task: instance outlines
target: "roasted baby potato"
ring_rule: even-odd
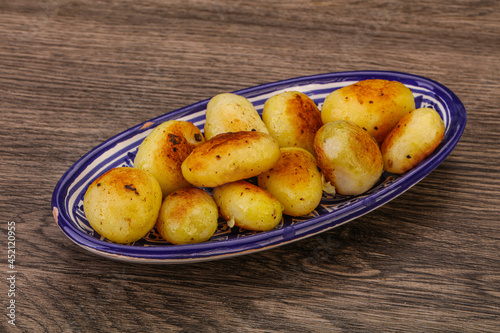
[[[237,226],[248,230],[265,231],[271,230],[281,222],[283,208],[280,202],[268,192],[246,181],[242,180],[213,188],[213,197],[219,208],[220,215],[225,219],[230,227]]]
[[[396,81],[391,81],[376,79],[371,80],[364,80],[354,84],[341,88],[330,93],[326,98],[322,107],[321,114],[323,123],[339,120],[347,120],[355,123],[364,129],[381,144],[387,135],[401,118],[406,114],[415,108],[415,101],[411,90],[401,83]]]
[[[222,133],[244,131],[260,131],[269,134],[268,130],[251,102],[242,96],[230,93],[223,93],[213,97],[208,103],[206,113],[206,121],[204,127],[204,131],[206,140],[210,139],[218,134]]]
[[[182,164],[182,172],[186,180],[195,186],[206,187],[213,187],[238,180],[250,178],[270,169],[278,160],[280,156],[280,151],[278,143],[269,135],[258,131],[243,131],[239,132],[222,133],[209,140],[204,144],[194,149],[190,155],[186,158]]]
[[[341,120],[326,123],[322,126],[316,135],[315,140],[315,151],[318,164],[327,180],[336,188],[337,193],[347,195],[359,195],[370,189],[379,179],[383,171],[383,161],[379,146],[373,137],[360,127],[352,122]]]
[[[161,124],[152,131],[143,141],[139,147],[137,154],[134,161],[134,167],[140,169],[150,172],[158,181],[162,189],[163,197],[178,189],[190,186],[190,183],[184,179],[181,169],[181,164],[194,148],[205,142],[203,135],[197,127],[191,123],[186,121],[171,120]]]
[[[258,185],[270,193],[281,202],[284,207],[283,213],[288,215],[295,216],[306,215],[310,213],[317,207],[321,200],[323,192],[323,187],[322,176],[319,170],[314,156],[305,149],[294,147],[281,148],[281,156],[277,163],[269,170],[263,173],[258,176]]]
[[[165,198],[161,207],[156,225],[157,230],[161,236],[171,243],[176,245],[201,243],[210,239],[217,229],[218,223],[218,208],[212,197],[205,191],[201,189],[193,187],[176,190]]]
[[[444,123],[439,114],[435,110],[428,108],[419,108],[409,113],[403,117],[385,139],[381,147],[385,170],[392,173],[401,174],[409,170],[414,167],[435,150],[444,137],[445,127]]]
[[[161,206],[162,194],[160,186],[154,176],[143,170],[127,167],[120,167],[108,171],[91,183],[84,196],[83,208],[90,225],[97,233],[113,242],[124,244],[136,241],[145,236],[154,226]]]
[[[313,144],[315,135],[318,129],[323,125],[320,112],[313,100],[303,93],[295,91],[290,91],[277,94],[267,100],[266,101],[263,109],[262,118],[269,131],[270,135],[276,139],[281,147],[297,147],[305,149],[314,154]]]

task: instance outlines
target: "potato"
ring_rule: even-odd
[[[347,195],[359,195],[370,189],[379,179],[383,171],[383,164],[382,155],[378,145],[374,138],[370,136],[367,132],[357,125],[352,122],[341,120],[324,124],[317,133],[315,139],[315,149],[317,161],[327,181],[335,186],[337,193]]]
[[[339,120],[347,120],[355,123],[364,129],[371,135],[381,144],[386,136],[403,116],[415,108],[415,100],[411,90],[401,83],[396,81],[390,81],[377,79],[361,81],[334,91],[327,96],[322,107],[321,114],[323,123]]]
[[[171,243],[176,245],[201,243],[210,239],[217,229],[218,223],[218,208],[212,197],[205,191],[201,189],[193,187],[188,187],[176,191],[167,196],[163,201],[156,225],[157,230],[161,236]]]
[[[401,174],[409,170],[414,167],[435,150],[444,137],[445,126],[440,116],[435,110],[428,108],[419,108],[409,113],[403,117],[385,139],[381,147],[385,170],[392,173]]]
[[[155,178],[149,172],[129,167],[122,167],[109,170],[90,184],[84,196],[83,206],[85,215],[91,226],[96,232],[113,242],[124,244],[136,241],[145,236],[154,226],[161,206],[162,194],[160,186]]]
[[[194,148],[205,142],[203,135],[197,127],[191,123],[186,121],[171,120],[161,124],[152,131],[144,140],[139,147],[137,154],[134,161],[134,167],[140,169],[148,171],[157,179],[162,189],[163,198],[178,189],[190,186],[190,183],[184,179],[181,169],[181,164]]]
[[[242,96],[230,93],[223,93],[213,97],[208,103],[206,113],[206,121],[204,127],[205,138],[208,140],[221,133],[244,131],[258,131],[269,134],[268,130],[251,102]]]
[[[268,171],[263,173],[258,176],[258,185],[270,193],[281,202],[284,207],[283,213],[288,215],[295,216],[306,215],[310,213],[317,207],[321,200],[323,192],[323,185],[322,176],[318,168],[315,157],[305,149],[294,147],[281,148],[281,156],[277,163]]]
[[[283,207],[279,201],[268,192],[246,181],[242,180],[213,188],[213,197],[219,209],[220,215],[227,221],[230,227],[237,226],[248,230],[265,231],[271,230],[281,222]]]
[[[303,93],[295,91],[280,93],[266,100],[262,115],[263,121],[269,131],[270,135],[276,139],[281,147],[297,147],[306,149],[313,154],[314,152],[313,144],[315,135],[318,129],[323,125],[320,112],[313,100]]]
[[[227,183],[256,176],[261,173],[270,169],[278,160],[280,156],[280,151],[278,143],[269,135],[258,131],[240,131],[242,132],[223,133],[216,136],[209,140],[204,144],[194,149],[182,164],[182,172],[186,180],[195,186],[206,187],[214,187]]]

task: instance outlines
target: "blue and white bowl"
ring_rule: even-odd
[[[358,71],[353,72],[330,73],[297,78],[262,85],[233,92],[249,99],[260,114],[266,100],[277,93],[293,90],[303,92],[316,102],[320,108],[326,96],[334,90],[361,80],[372,79],[382,79],[400,81],[413,91],[417,107],[430,107],[439,112],[446,126],[444,139],[435,151],[416,167],[403,175],[384,173],[379,182],[368,192],[360,196],[331,196],[325,194],[319,206],[310,215],[293,218],[285,215],[280,224],[272,231],[262,232],[247,231],[237,228],[230,229],[221,221],[218,230],[208,242],[190,245],[172,245],[161,238],[155,229],[139,241],[126,245],[115,244],[100,236],[90,227],[83,210],[83,197],[87,188],[92,181],[111,168],[123,166],[132,166],[139,145],[154,127],[165,121],[174,119],[190,121],[203,130],[208,99],[158,117],[122,132],[91,150],[70,167],[56,185],[52,200],[54,218],[64,234],[78,245],[94,253],[110,258],[133,262],[152,263],[176,263],[197,262],[225,258],[264,250],[302,239],[333,228],[357,218],[379,207],[403,193],[432,172],[452,151],[463,133],[466,123],[466,112],[464,106],[454,93],[439,83],[423,77],[397,72],[375,71]]]

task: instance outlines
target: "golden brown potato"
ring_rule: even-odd
[[[143,237],[151,230],[155,223],[160,209],[162,198],[161,189],[156,179],[148,172],[134,168],[122,167],[110,170],[92,182],[85,193],[83,206],[86,217],[93,229],[102,236],[116,243],[127,244],[138,240]]]
[[[181,164],[194,148],[205,142],[203,135],[197,127],[191,123],[186,121],[171,120],[161,124],[152,131],[143,141],[139,147],[137,154],[134,161],[134,167],[140,169],[150,172],[158,181],[162,189],[163,197],[178,189],[190,186],[189,182],[183,178],[181,168]]]
[[[195,186],[206,187],[213,187],[238,180],[250,178],[270,169],[278,160],[280,156],[280,151],[278,143],[269,135],[258,131],[240,131],[242,132],[223,133],[216,136],[209,140],[204,144],[194,149],[192,153],[186,158],[182,165],[182,172],[186,180]]]
[[[167,196],[163,201],[156,225],[157,230],[161,236],[171,243],[176,245],[201,243],[210,239],[217,229],[218,223],[218,208],[214,200],[208,193],[201,189],[193,187],[188,187],[176,191]]]
[[[337,193],[347,195],[359,195],[370,189],[379,179],[383,171],[383,164],[382,155],[378,145],[374,138],[370,136],[367,132],[352,122],[342,120],[330,122],[322,126],[315,137],[315,149],[317,161],[325,177],[331,184],[335,186]]]
[[[281,148],[281,156],[277,163],[269,170],[263,173],[258,176],[258,185],[270,193],[283,204],[284,208],[283,214],[294,216],[306,215],[310,213],[317,207],[321,200],[323,192],[323,187],[322,176],[319,170],[314,156],[305,149],[294,147]]]
[[[271,230],[281,222],[283,208],[280,202],[268,192],[246,181],[242,180],[213,188],[213,197],[219,208],[220,215],[228,222],[228,226],[233,227],[234,225],[248,230],[265,231]]]
[[[244,131],[258,131],[270,134],[252,103],[242,96],[230,93],[223,93],[213,97],[209,102],[207,106],[206,117],[206,121],[204,127],[205,138],[208,140],[221,133]]]
[[[318,129],[323,125],[320,112],[313,100],[303,93],[295,91],[290,91],[277,94],[267,100],[264,106],[262,116],[264,123],[268,129],[271,136],[275,138],[281,147],[297,147],[305,149],[314,154],[313,144],[315,135]]]
[[[381,147],[381,151],[383,156],[385,170],[397,174],[401,174],[409,170],[418,164],[426,157],[434,151],[442,140],[444,136],[445,126],[440,116],[435,110],[428,108],[419,108],[409,113],[403,117],[385,139]]]
[[[391,81],[376,79],[371,80],[364,80],[359,82],[334,91],[327,96],[322,107],[321,116],[324,123],[339,120],[347,120],[355,123],[364,129],[381,144],[386,136],[403,116],[415,108],[415,101],[411,90],[401,83],[396,81]]]

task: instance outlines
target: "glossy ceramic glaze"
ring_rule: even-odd
[[[207,100],[174,111],[128,129],[93,149],[72,165],[56,185],[52,200],[52,206],[54,217],[64,234],[80,246],[94,253],[111,258],[135,262],[156,263],[178,263],[204,261],[218,259],[260,251],[302,239],[330,229],[359,217],[388,202],[404,192],[428,175],[450,154],[462,135],[466,122],[466,112],[464,106],[454,93],[441,84],[426,78],[404,73],[373,71],[331,73],[297,78],[271,83],[234,92],[249,99],[261,114],[265,100],[279,92],[293,90],[305,93],[317,103],[320,108],[326,96],[335,89],[366,79],[383,79],[400,81],[413,91],[417,107],[430,107],[439,112],[446,126],[445,137],[434,153],[415,168],[401,176],[385,173],[377,184],[369,192],[357,197],[324,195],[320,205],[310,215],[296,218],[285,216],[282,221],[274,230],[266,232],[252,232],[228,227],[222,220],[215,234],[208,242],[192,245],[172,245],[163,240],[154,229],[144,238],[134,243],[126,245],[115,244],[101,237],[89,225],[83,211],[83,196],[90,182],[112,167],[132,166],[139,145],[154,127],[167,120],[176,119],[190,121],[203,130]]]

